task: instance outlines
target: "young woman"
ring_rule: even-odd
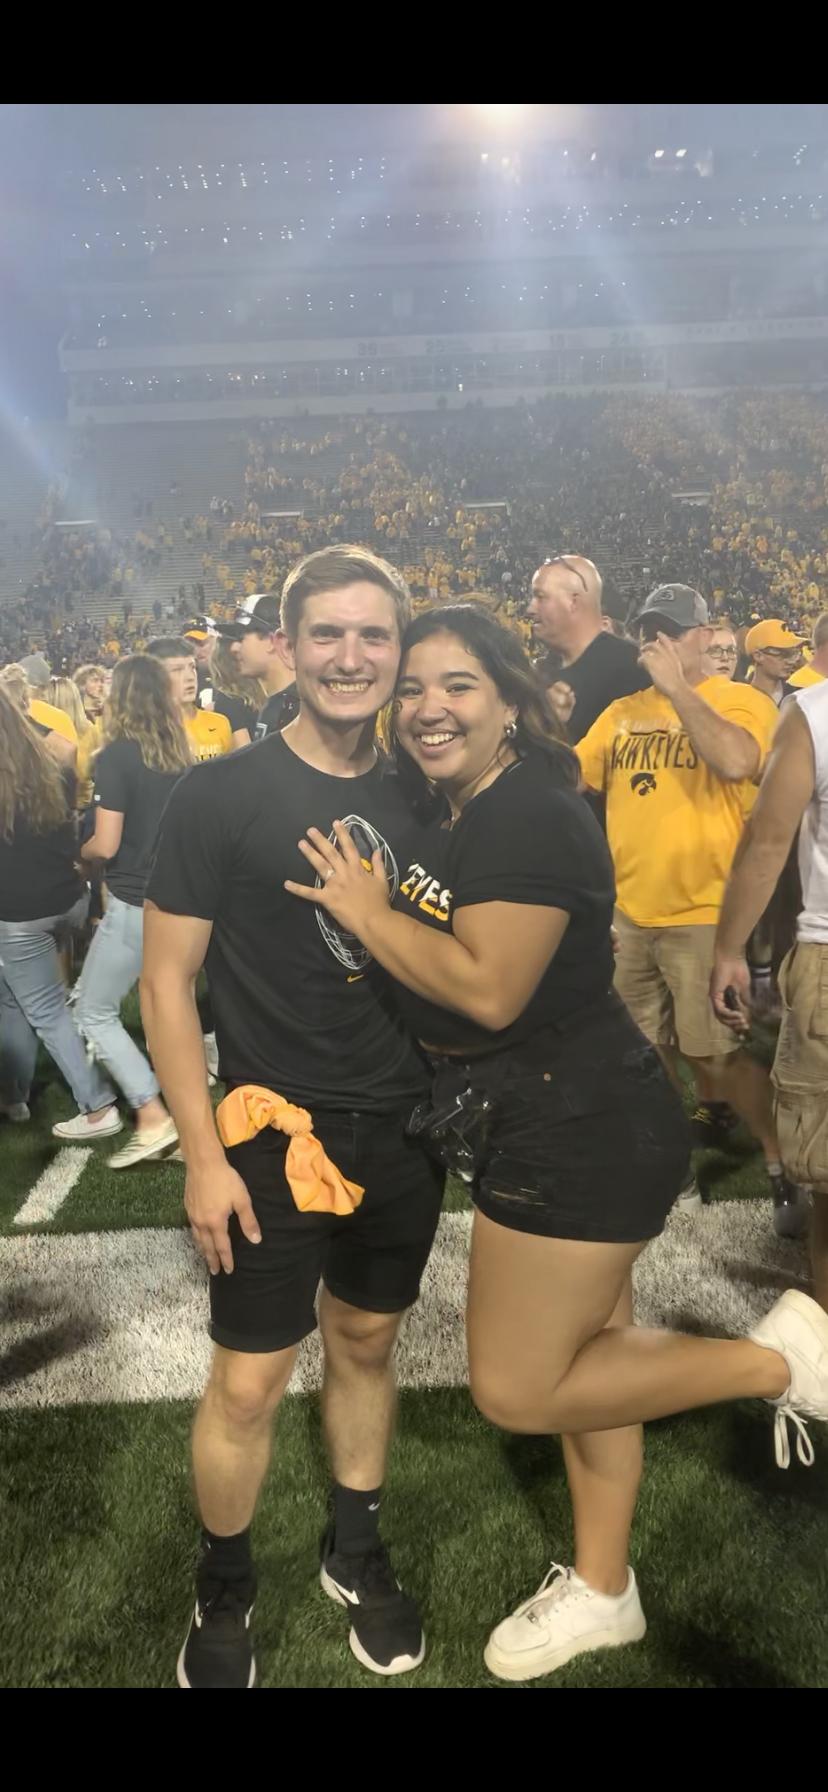
[[[116,1133],[121,1127],[112,1086],[97,1066],[91,1064],[68,1008],[56,942],[84,924],[89,892],[76,868],[77,840],[71,805],[72,775],[59,767],[42,737],[17,706],[5,685],[0,684],[0,1111],[13,1121],[27,1122],[39,1039],[52,1057],[72,1090],[79,1112],[75,1119],[57,1124],[53,1130],[60,1139],[89,1141]]]
[[[75,771],[79,748],[56,730],[52,723],[56,718],[54,706],[48,707],[41,704],[41,712],[49,717],[49,721],[35,719],[30,710],[29,685],[24,667],[17,663],[11,663],[0,670],[0,683],[21,713],[26,716],[35,732],[45,741],[52,756],[69,771]]]
[[[103,745],[94,763],[94,832],[82,848],[83,860],[104,862],[107,897],[104,918],[98,927],[76,989],[76,1016],[79,1029],[125,1095],[135,1114],[135,1130],[128,1143],[108,1160],[110,1168],[123,1169],[173,1149],[178,1135],[159,1093],[159,1084],[146,1058],[123,1026],[120,1016],[121,1002],[140,976],[143,948],[143,897],[159,822],[171,789],[192,762],[191,752],[163,663],[146,655],[136,654],[122,659],[114,669],[110,696],[103,720]]]
[[[232,729],[233,747],[238,748],[248,745],[255,737],[259,713],[265,701],[265,691],[259,680],[242,674],[229,641],[220,637],[216,643],[211,660],[210,683],[202,695],[212,694],[208,705],[216,713],[226,717]]]
[[[72,679],[61,676],[53,676],[45,690],[46,701],[53,707],[68,715],[75,728],[79,743],[89,731],[91,724],[85,710],[80,691]]]
[[[536,1594],[494,1630],[486,1649],[486,1664],[501,1679],[524,1680],[549,1672],[583,1651],[638,1640],[646,1628],[627,1548],[642,1466],[642,1421],[749,1394],[777,1404],[777,1460],[788,1463],[787,1418],[795,1422],[800,1460],[814,1459],[803,1417],[828,1418],[828,1315],[800,1292],[785,1293],[749,1339],[731,1342],[637,1329],[631,1323],[631,1269],[648,1240],[659,1233],[687,1171],[688,1135],[679,1103],[653,1051],[610,988],[613,879],[605,840],[576,787],[573,766],[519,642],[476,605],[461,604],[421,614],[406,634],[394,721],[402,769],[436,794],[437,809],[422,862],[403,867],[393,908],[377,855],[369,878],[347,831],[336,823],[337,845],[312,829],[302,847],[320,886],[287,885],[295,895],[318,903],[358,938],[397,981],[404,1012],[436,1063],[434,1106],[454,1165],[469,1164],[474,1207],[468,1322],[471,1391],[481,1411],[509,1431],[561,1433],[574,1513],[575,1567],[553,1568]]]

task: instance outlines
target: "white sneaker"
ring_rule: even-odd
[[[490,1673],[503,1680],[524,1681],[553,1672],[581,1653],[640,1641],[647,1631],[634,1574],[629,1568],[627,1588],[621,1596],[607,1596],[592,1590],[572,1569],[553,1563],[538,1591],[492,1632],[483,1655]]]
[[[779,1468],[788,1468],[791,1458],[787,1420],[795,1426],[797,1458],[805,1466],[813,1466],[814,1450],[805,1421],[810,1418],[828,1422],[828,1315],[818,1303],[800,1290],[788,1290],[775,1304],[767,1315],[749,1335],[752,1342],[776,1351],[784,1358],[790,1373],[790,1385],[781,1397],[769,1402],[776,1410],[775,1427],[775,1456]]]
[[[680,1191],[674,1203],[674,1211],[684,1214],[694,1214],[701,1211],[703,1207],[703,1199],[694,1175],[690,1180]]]
[[[178,1131],[171,1118],[162,1128],[153,1130],[135,1130],[126,1144],[107,1159],[107,1167],[116,1170],[127,1169],[142,1161],[149,1161],[162,1156],[178,1142]]]
[[[69,1120],[53,1124],[52,1135],[70,1143],[88,1143],[119,1133],[123,1127],[123,1121],[116,1106],[112,1104],[104,1113],[99,1121],[93,1122],[86,1113],[80,1113]]]
[[[30,1121],[31,1115],[28,1104],[22,1101],[10,1103],[0,1102],[0,1114],[13,1124],[23,1124]]]
[[[208,1074],[208,1078],[214,1081],[218,1076],[219,1063],[218,1058],[218,1051],[215,1032],[203,1034],[203,1042]]]

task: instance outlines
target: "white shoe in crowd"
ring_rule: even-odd
[[[170,1118],[163,1127],[151,1130],[143,1129],[134,1131],[127,1143],[107,1159],[107,1167],[116,1170],[127,1169],[142,1161],[150,1161],[162,1156],[178,1143],[178,1132],[174,1123]]]
[[[492,1632],[483,1655],[490,1673],[503,1680],[524,1681],[554,1672],[578,1654],[639,1641],[645,1636],[646,1626],[634,1573],[629,1568],[627,1586],[619,1597],[594,1592],[572,1569],[553,1563],[538,1591]]]
[[[785,1359],[791,1378],[789,1387],[782,1396],[768,1402],[776,1408],[775,1428],[775,1455],[779,1468],[788,1468],[791,1459],[788,1420],[796,1429],[796,1454],[801,1464],[811,1467],[814,1461],[814,1449],[806,1427],[808,1418],[828,1422],[828,1313],[804,1292],[789,1289],[775,1304],[763,1320],[749,1334],[751,1342],[774,1350]]]
[[[52,1135],[69,1143],[87,1143],[119,1133],[123,1127],[123,1121],[117,1108],[114,1104],[103,1112],[99,1120],[93,1121],[87,1113],[79,1113],[70,1120],[55,1123],[52,1128]]]
[[[18,1102],[10,1103],[0,1102],[0,1114],[13,1124],[23,1124],[29,1122],[32,1117],[27,1102]]]

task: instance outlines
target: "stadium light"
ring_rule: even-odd
[[[528,108],[522,104],[498,104],[496,105],[476,105],[475,110],[484,115],[494,123],[502,124],[511,122]]]

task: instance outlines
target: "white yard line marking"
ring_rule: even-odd
[[[52,1162],[40,1175],[32,1187],[23,1205],[14,1217],[14,1225],[27,1226],[51,1220],[65,1202],[80,1178],[93,1151],[90,1147],[62,1147]]]
[[[121,1401],[134,1402],[197,1398],[205,1382],[211,1349],[207,1331],[207,1271],[184,1230],[136,1229],[108,1233],[30,1234],[0,1239],[0,1409]],[[769,1201],[720,1203],[691,1218],[678,1216],[646,1251],[636,1272],[636,1304],[640,1323],[740,1335],[749,1329],[787,1285],[807,1286],[805,1246],[779,1242],[773,1234]],[[396,1360],[402,1387],[459,1386],[467,1380],[463,1319],[471,1215],[459,1213],[444,1216],[424,1279],[421,1300],[404,1323]],[[320,1385],[321,1352],[317,1336],[303,1346],[291,1388],[304,1393]]]

